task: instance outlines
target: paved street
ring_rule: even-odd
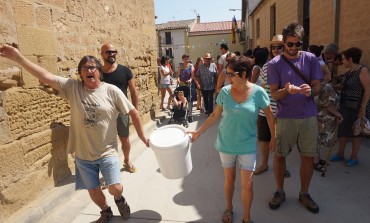
[[[154,153],[151,149],[145,149],[143,144],[135,137],[131,137],[134,163],[138,170],[135,174],[122,172],[124,188],[124,195],[131,207],[132,214],[127,223],[147,223],[166,222],[170,223],[189,222],[221,222],[221,216],[225,208],[223,192],[223,172],[219,159],[218,153],[213,147],[215,140],[218,125],[213,125],[198,141],[191,145],[193,168],[192,172],[183,179],[175,180],[168,180],[161,175]],[[288,159],[287,166],[291,173],[291,177],[285,180],[286,202],[277,210],[271,210],[268,206],[268,202],[271,198],[275,188],[272,164],[272,156],[270,156],[270,168],[267,172],[254,177],[254,198],[252,208],[252,217],[255,223],[312,223],[316,222],[325,223],[344,223],[348,222],[365,223],[369,222],[370,216],[370,173],[370,139],[364,139],[360,153],[360,165],[353,168],[346,167],[343,162],[329,164],[327,175],[323,177],[315,170],[310,189],[311,195],[320,206],[320,213],[312,214],[298,202],[299,182],[299,158],[296,149]],[[51,204],[50,197],[38,202],[38,207],[29,211],[28,221],[23,218],[22,222],[46,222],[50,223],[71,222],[75,223],[92,222],[99,218],[99,208],[91,202],[86,191],[73,192],[74,181],[70,181],[64,185],[64,192],[54,192],[55,205]],[[235,191],[234,202],[234,222],[242,222],[240,191],[240,179],[238,174]],[[167,124],[168,118],[168,112],[162,112],[161,115],[166,117],[148,124],[145,131],[149,134],[159,127]],[[188,130],[195,129],[204,122],[206,115],[194,111],[194,122],[190,123]],[[112,197],[108,195],[109,202],[115,215],[110,222],[114,223],[123,222],[115,205]],[[257,161],[260,161],[260,152],[258,148]],[[60,204],[52,209],[50,208],[56,205]],[[42,219],[39,215],[43,215]]]

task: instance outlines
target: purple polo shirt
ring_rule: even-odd
[[[311,117],[316,116],[317,112],[317,108],[313,97],[308,97],[302,94],[289,94],[288,96],[282,99],[277,101],[277,107],[276,118],[307,118]],[[274,58],[268,63],[267,78],[267,83],[270,85],[274,84],[278,84],[279,89],[284,88],[284,85],[289,82],[294,85],[299,86],[305,83],[300,77],[287,63],[280,55]],[[323,74],[320,68],[319,62],[316,56],[309,52],[301,51],[300,57],[296,59],[290,60],[304,75],[309,81],[315,80],[319,80],[323,79]]]

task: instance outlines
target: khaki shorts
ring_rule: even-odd
[[[127,114],[125,115],[120,113],[117,118],[117,128],[118,136],[123,137],[128,137],[129,135],[129,128],[130,122],[129,115]]]
[[[318,155],[318,142],[317,138],[318,134],[318,125],[316,116],[308,118],[298,119],[277,118],[276,129],[277,148],[276,152],[280,155],[285,157],[289,155],[295,145],[297,145],[300,155],[309,157],[313,157]]]

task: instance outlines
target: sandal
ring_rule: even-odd
[[[123,169],[128,172],[133,173],[137,172],[136,171],[136,167],[133,165],[129,166],[131,165],[123,164]]]
[[[323,165],[319,162],[315,163],[314,164],[314,169],[317,171],[322,172],[325,164]]]
[[[285,170],[284,176],[285,178],[289,178],[291,175],[289,171],[287,170]]]
[[[229,210],[226,209],[222,216],[222,219],[223,223],[232,223],[233,221],[233,212]]]

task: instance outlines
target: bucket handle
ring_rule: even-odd
[[[187,133],[187,135],[189,138],[189,142],[192,143],[192,134],[191,133]]]

